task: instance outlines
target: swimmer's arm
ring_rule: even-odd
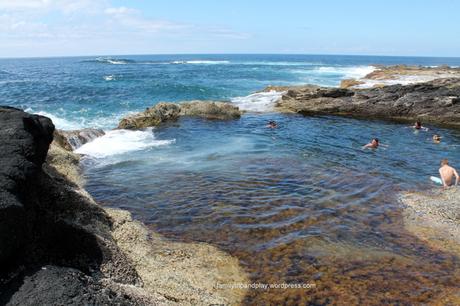
[[[454,168],[454,174],[456,178],[455,185],[459,185],[458,184],[460,178],[456,170]]]

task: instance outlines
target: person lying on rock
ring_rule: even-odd
[[[417,130],[421,130],[428,131],[428,128],[422,126],[422,125],[420,121],[416,121],[416,122],[413,127],[413,128]]]
[[[367,144],[363,146],[363,149],[369,148],[372,149],[377,149],[379,146],[379,139],[377,138],[373,138],[370,143]]]
[[[443,185],[444,188],[455,185],[455,186],[458,185],[459,180],[459,176],[457,172],[454,168],[450,166],[448,160],[444,158],[441,162],[441,166],[439,170],[439,171]],[[455,175],[455,184],[453,184],[453,178]]]

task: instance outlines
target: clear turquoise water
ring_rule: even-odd
[[[459,271],[458,259],[428,247],[403,229],[397,192],[404,190],[423,190],[433,188],[428,178],[436,174],[440,159],[448,158],[454,166],[460,164],[460,132],[432,126],[428,132],[415,132],[403,124],[327,116],[313,117],[266,112],[250,113],[235,121],[209,121],[198,119],[183,119],[152,130],[140,131],[109,131],[107,135],[81,148],[81,152],[89,154],[83,161],[88,191],[103,205],[125,208],[160,232],[173,239],[210,242],[236,256],[255,282],[316,282],[319,287],[315,292],[284,291],[280,293],[251,292],[246,301],[313,302],[321,305],[323,296],[333,296],[333,286],[349,289],[343,298],[359,295],[383,297],[387,291],[402,303],[413,303],[424,296],[419,287],[435,292],[449,287],[454,280],[451,271]],[[267,86],[311,83],[328,86],[337,86],[341,79],[365,74],[372,64],[460,65],[460,59],[389,57],[248,55],[199,55],[193,56],[131,56],[104,58],[16,59],[0,60],[0,93],[3,103],[51,116],[59,128],[101,127],[110,130],[124,114],[141,110],[160,101],[178,101],[194,99],[241,100],[246,107],[252,102],[246,96]],[[364,286],[349,275],[349,271],[362,271],[366,283],[379,283],[383,277],[393,285]],[[373,137],[378,137],[387,146],[374,151],[360,149]],[[444,136],[442,144],[434,144],[430,139],[435,132]],[[279,122],[279,129],[265,128],[268,119]],[[351,289],[362,286],[358,294]],[[257,103],[268,97],[257,97]]]

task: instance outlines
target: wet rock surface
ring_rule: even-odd
[[[329,88],[314,86],[293,87],[285,93],[277,104],[278,110],[294,112],[309,115],[319,115],[324,114],[353,116],[367,118],[377,118],[399,120],[418,120],[456,127],[460,127],[460,78],[447,78],[423,83],[408,85],[395,85],[364,89]]]
[[[88,129],[75,130],[71,131],[57,130],[54,133],[54,141],[60,146],[68,151],[72,151],[89,142],[106,134],[102,129],[96,129],[86,128]]]
[[[174,121],[183,116],[188,116],[219,120],[227,120],[239,118],[242,114],[238,107],[230,103],[225,102],[203,101],[192,101],[175,104],[176,103],[159,103],[152,107],[147,109],[143,112],[128,116],[121,120],[118,126],[119,129],[140,129],[159,125],[169,121]]]
[[[119,210],[106,210],[96,204],[84,189],[78,170],[79,157],[54,143],[46,156],[53,138],[54,126],[49,118],[29,114],[14,108],[0,107],[0,143],[2,147],[0,175],[0,304],[13,305],[188,305],[237,304],[243,299],[244,291],[221,290],[214,288],[214,283],[229,281],[247,282],[246,276],[239,266],[236,259],[211,246],[203,244],[175,244],[148,230],[143,224],[133,221],[129,213]],[[187,257],[187,266],[181,265],[184,253]],[[170,249],[174,250],[173,254],[168,253]]]

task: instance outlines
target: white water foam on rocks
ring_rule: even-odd
[[[150,129],[133,131],[129,130],[116,130],[108,131],[105,135],[85,144],[76,150],[75,153],[87,155],[97,158],[102,158],[114,155],[117,155],[142,150],[153,147],[163,146],[171,144],[175,142],[175,140],[156,140],[151,127]]]
[[[328,66],[324,67],[321,67],[317,68],[315,72],[317,73],[326,74],[336,74],[343,75],[344,78],[352,78],[357,79],[362,78],[376,69],[374,66],[361,66],[341,67]]]
[[[78,130],[86,128],[94,128],[106,130],[115,127],[118,123],[120,119],[136,112],[132,111],[118,113],[114,113],[107,116],[98,116],[90,118],[85,118],[86,111],[79,114],[74,114],[76,113],[69,114],[69,112],[59,108],[58,115],[49,112],[43,111],[36,111],[32,108],[28,108],[24,111],[31,113],[44,116],[50,118],[57,129],[68,131],[71,130]],[[73,119],[66,119],[71,118]]]
[[[268,112],[273,111],[274,107],[276,103],[281,97],[285,92],[273,91],[267,92],[260,92],[256,93],[243,97],[237,97],[230,100],[237,105],[241,110],[251,112]]]
[[[84,128],[83,124],[74,121],[70,121],[66,119],[62,118],[50,113],[44,111],[40,111],[36,112],[32,109],[28,108],[24,111],[30,113],[31,113],[43,116],[50,118],[57,129],[66,130],[76,130]]]

